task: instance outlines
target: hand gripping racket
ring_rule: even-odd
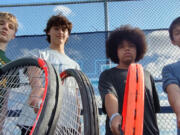
[[[143,129],[144,111],[144,89],[145,91],[144,82],[144,74],[142,66],[139,64],[131,64],[128,70],[127,80],[125,90],[123,105],[123,110],[122,115],[123,119],[122,124],[122,130],[124,134],[125,135],[143,135]]]
[[[14,61],[0,68],[0,134],[7,135],[50,135],[54,134],[55,126],[56,126],[57,118],[59,115],[58,109],[59,111],[61,106],[61,101],[59,88],[61,83],[59,77],[52,66],[45,61],[41,59],[37,58],[23,58]]]

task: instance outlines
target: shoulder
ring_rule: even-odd
[[[162,73],[166,72],[170,72],[175,71],[180,69],[180,61],[170,64],[167,65],[163,67],[162,72]]]
[[[76,69],[80,70],[80,65],[75,61],[71,59],[73,61],[73,65],[74,64]]]
[[[76,65],[79,65],[75,60],[66,55],[64,55],[67,59],[68,60],[72,63]]]
[[[100,75],[100,79],[103,78],[110,77],[113,72],[114,72],[114,68],[109,68],[111,69],[107,69],[103,71]]]
[[[162,74],[163,80],[168,78],[171,79],[169,78],[173,79],[175,76],[175,78],[179,78],[180,70],[180,62],[176,62],[176,63],[169,64],[163,67],[162,72]]]

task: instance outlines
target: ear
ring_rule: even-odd
[[[48,37],[50,34],[50,32],[47,32]]]

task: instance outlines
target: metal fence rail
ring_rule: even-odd
[[[66,54],[79,63],[83,72],[87,75],[93,85],[100,115],[99,116],[100,131],[102,135],[104,134],[105,116],[102,112],[102,104],[98,89],[98,82],[99,76],[102,71],[115,65],[107,60],[105,56],[105,42],[110,31],[113,30],[121,25],[128,24],[141,28],[145,32],[148,45],[148,50],[143,60],[139,62],[147,70],[152,74],[156,81],[156,86],[159,95],[161,108],[161,113],[158,114],[158,124],[161,135],[175,135],[177,130],[176,125],[176,118],[169,105],[166,93],[163,92],[162,87],[162,79],[161,72],[163,67],[168,64],[177,61],[180,55],[180,49],[179,49],[171,44],[167,30],[173,19],[179,16],[180,10],[179,8],[180,4],[180,0],[172,0],[174,1],[166,0],[149,1],[143,0],[72,0],[68,0],[61,2],[58,0],[51,0],[44,2],[36,0],[29,2],[25,0],[10,1],[10,3],[1,1],[0,6],[0,11],[7,11],[12,13],[18,18],[20,25],[17,36],[8,46],[6,54],[9,58],[13,60],[17,58],[22,57],[25,53],[34,49],[40,49],[48,47],[48,44],[45,39],[46,38],[43,31],[45,27],[47,20],[52,14],[56,14],[58,12],[64,13],[73,24],[72,34],[71,35],[66,46]],[[68,13],[63,10],[64,7]]]

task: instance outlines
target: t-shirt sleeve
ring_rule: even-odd
[[[109,76],[107,71],[105,71],[101,73],[99,80],[98,88],[101,96],[102,102],[102,104],[103,112],[106,113],[105,108],[105,98],[106,94],[112,93],[113,94],[117,97],[117,94],[110,78],[110,76]]]
[[[153,77],[150,75],[150,78],[152,86],[152,92],[154,103],[155,111],[156,113],[160,112],[160,105],[158,93],[157,91]]]
[[[80,66],[77,62],[76,67],[76,69],[78,70],[82,70],[80,68]]]
[[[175,76],[174,76],[171,68],[169,64],[168,66],[165,66],[162,71],[163,85],[163,89],[166,93],[166,89],[169,84],[177,84],[178,86],[178,81]]]

